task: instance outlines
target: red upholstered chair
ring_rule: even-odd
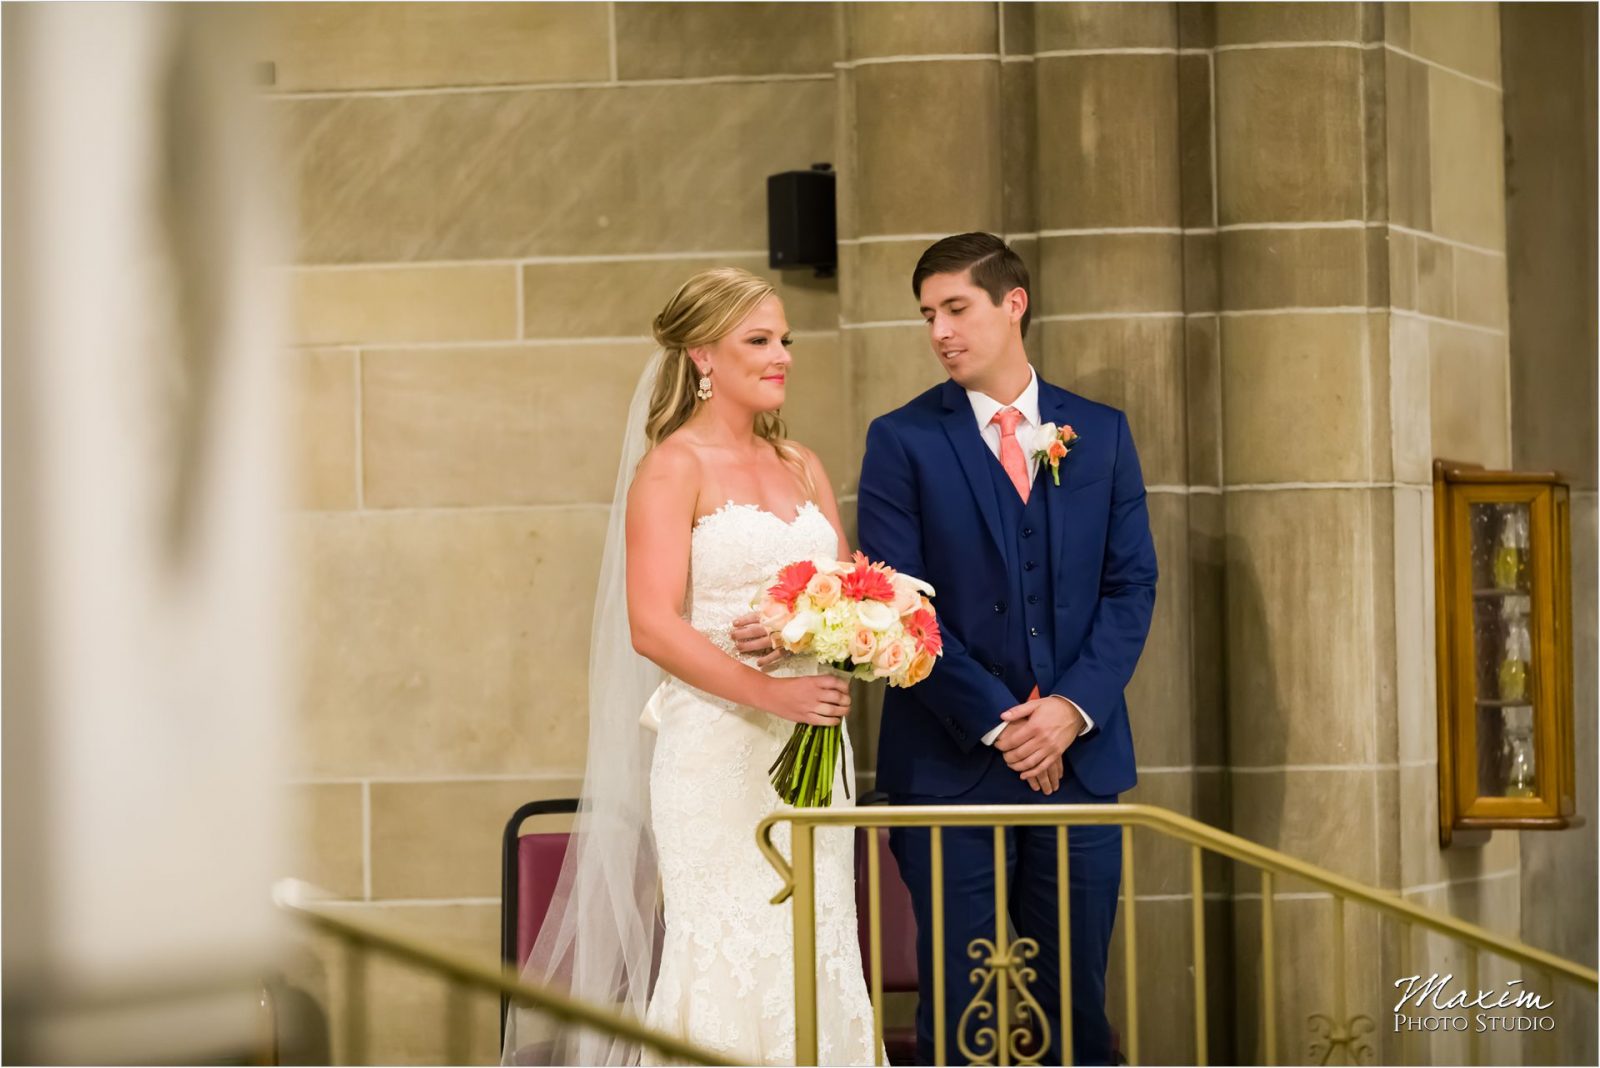
[[[579,803],[575,797],[526,803],[517,809],[505,826],[502,845],[502,961],[519,970],[526,961],[549,909],[566,851],[569,835],[566,831],[522,834],[523,823],[535,816],[569,815],[577,812]],[[501,998],[501,1038],[503,1044],[508,1001]]]

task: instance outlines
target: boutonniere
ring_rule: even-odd
[[[1031,458],[1037,462],[1049,464],[1054,484],[1060,486],[1059,464],[1081,440],[1070,425],[1064,425],[1058,428],[1054,423],[1044,423],[1035,430],[1032,445]]]

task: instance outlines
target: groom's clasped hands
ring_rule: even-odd
[[[1005,727],[994,741],[995,748],[1001,751],[1008,766],[1035,790],[1050,795],[1058,789],[1063,773],[1063,756],[1083,728],[1083,721],[1079,712],[1063,698],[1051,695],[1023,702],[1005,711],[1000,717]]]

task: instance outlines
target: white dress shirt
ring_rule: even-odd
[[[1015,408],[1022,415],[1017,430],[1032,429],[1041,425],[1038,396],[1039,392],[1037,376],[1030,364],[1030,377],[1028,385],[1012,403],[1004,404],[983,393],[971,390],[966,391],[983,440],[992,454],[999,458],[1001,443],[1001,428],[993,419],[998,412],[1007,407]],[[1062,695],[1052,695],[1060,697],[1077,710],[1084,723],[1082,734],[1093,729],[1093,721],[1076,702]],[[1039,463],[1029,451],[1024,449],[1030,483],[1036,478]],[[981,737],[982,743],[992,746],[1007,724],[1003,722]]]

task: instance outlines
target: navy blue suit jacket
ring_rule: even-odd
[[[858,537],[865,555],[931,582],[945,649],[928,679],[909,689],[886,690],[879,746],[877,786],[893,793],[952,798],[971,790],[998,755],[981,741],[1006,709],[1026,699],[1031,684],[1079,703],[1096,725],[1065,752],[1071,771],[1090,794],[1119,794],[1136,784],[1135,758],[1124,693],[1146,640],[1154,604],[1157,567],[1140,467],[1125,415],[1039,379],[1041,420],[1074,427],[1081,441],[1060,464],[1060,486],[1053,485],[1047,470],[1033,492],[1046,493],[1049,520],[1055,678],[1034,679],[1027,648],[1019,648],[995,610],[998,595],[1016,586],[1016,549],[1005,544],[994,479],[983,465],[993,463],[964,390],[949,380],[873,421],[868,431],[858,498]]]

